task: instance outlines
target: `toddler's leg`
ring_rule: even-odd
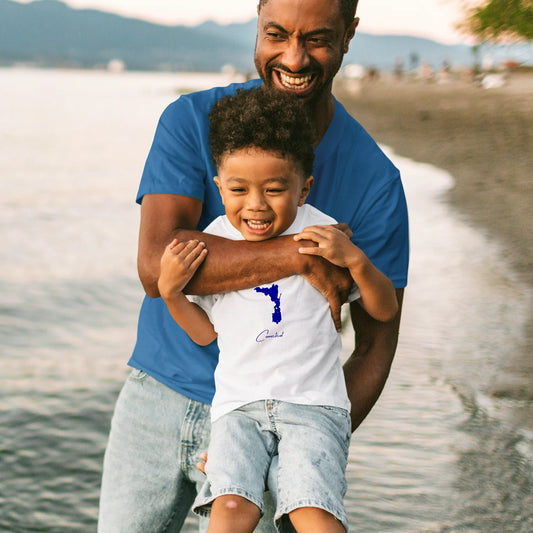
[[[273,406],[273,414],[280,437],[278,446],[277,499],[276,520],[285,525],[289,521],[298,532],[343,532],[348,527],[346,513],[343,503],[346,486],[345,472],[350,438],[350,424],[349,413],[342,409],[321,406],[289,404],[283,401]]]
[[[206,466],[206,482],[198,494],[194,506],[194,511],[201,516],[211,515],[207,533],[241,533],[252,532],[258,523],[261,515],[266,480],[272,456],[276,450],[277,444],[275,436],[269,431],[264,421],[266,416],[263,402],[253,402],[222,416],[213,422]]]
[[[330,513],[322,509],[311,507],[301,507],[289,513],[289,518],[297,533],[347,533],[341,522],[334,516]]]
[[[211,513],[207,533],[252,533],[259,521],[260,517],[260,509],[254,504],[245,498],[237,495],[228,495],[218,497],[212,502]]]

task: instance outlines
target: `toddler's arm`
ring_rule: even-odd
[[[175,239],[166,247],[161,259],[161,267],[158,288],[161,296],[165,302],[171,315],[195,343],[202,345],[210,344],[217,336],[212,324],[204,310],[193,302],[189,301],[182,291],[204,260],[207,254],[207,250],[204,243],[194,240],[182,242]]]
[[[310,240],[317,243],[317,247],[303,247],[299,249],[300,253],[310,255],[318,255],[338,266],[348,268],[353,279],[359,289],[361,297],[360,303],[370,316],[377,320],[384,322],[390,321],[396,316],[399,306],[393,285],[389,278],[376,268],[360,248],[353,244],[346,233],[333,226],[316,225],[307,227],[304,231],[294,237],[295,240]]]

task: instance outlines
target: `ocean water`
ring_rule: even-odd
[[[0,359],[2,366],[0,394],[0,532],[95,532],[102,460],[115,400],[128,371],[126,364],[135,340],[136,320],[143,293],[135,271],[139,210],[134,201],[141,170],[160,114],[181,88],[206,87],[231,81],[221,75],[8,69],[0,69]],[[403,173],[411,217],[412,265],[396,359],[386,389],[372,413],[353,436],[349,461],[347,505],[351,531],[365,533],[528,533],[533,531],[533,439],[531,402],[493,396],[493,387],[523,347],[523,328],[533,302],[531,291],[515,279],[496,243],[468,224],[442,201],[443,192],[452,185],[452,178],[439,169],[390,155]],[[353,345],[349,327],[344,334],[345,356]],[[183,531],[197,530],[191,517]]]

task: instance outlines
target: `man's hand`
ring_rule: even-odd
[[[350,228],[346,223],[340,223],[332,225],[332,227],[336,228],[342,232],[349,238],[353,237],[353,233]]]
[[[354,244],[344,232],[330,225],[316,225],[307,227],[299,234],[294,237],[295,241],[310,240],[317,246],[306,246],[299,248],[299,253],[307,255],[319,256],[340,267],[348,268],[353,280],[357,285],[360,292],[360,305],[375,319],[385,322],[393,319],[398,310],[398,304],[392,281],[375,267],[361,249]]]
[[[344,268],[340,268],[320,258],[316,257],[307,270],[302,275],[309,283],[323,294],[329,302],[332,318],[334,322],[336,330],[340,332],[342,328],[341,317],[341,306],[346,301],[351,289],[353,285],[353,280],[348,270]],[[344,223],[339,223],[327,227],[337,231],[347,238],[350,238],[353,234],[348,225]],[[311,239],[306,242],[302,242],[303,246],[299,249],[299,253],[307,253],[300,250],[319,247]],[[295,241],[301,241],[304,239],[301,234],[293,236]],[[322,255],[319,253],[317,254],[312,251],[307,255]]]
[[[353,285],[353,281],[348,269],[338,267],[326,260],[320,257],[312,257],[307,270],[302,273],[303,277],[328,300],[332,317],[336,330],[340,332],[342,328],[341,317],[341,306],[347,299]]]

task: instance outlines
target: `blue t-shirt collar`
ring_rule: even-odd
[[[317,147],[315,149],[315,157],[322,161],[328,159],[331,153],[339,143],[341,141],[344,129],[342,125],[343,117],[346,112],[341,103],[334,97],[334,103],[335,105],[333,117],[325,133]]]

